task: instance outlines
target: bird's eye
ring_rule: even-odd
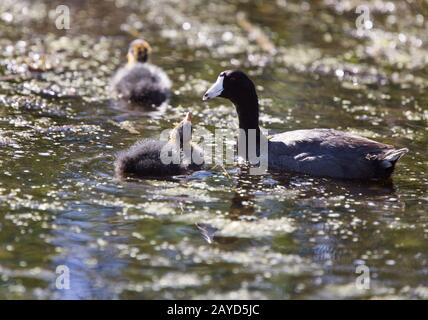
[[[227,74],[225,72],[221,72],[220,75],[220,77],[223,77]]]

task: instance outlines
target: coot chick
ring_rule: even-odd
[[[150,45],[144,39],[137,39],[130,44],[127,56],[128,61],[127,65],[119,69],[111,81],[111,88],[120,98],[143,105],[152,106],[159,106],[170,97],[171,81],[162,69],[154,65],[147,62],[151,51]]]
[[[408,152],[407,148],[397,149],[390,145],[385,144],[352,134],[332,129],[310,129],[290,131],[270,136],[267,143],[268,170],[302,173],[317,176],[347,179],[375,179],[380,180],[389,178],[393,172],[397,161]],[[217,80],[205,94],[202,100],[208,100],[217,97],[222,97],[228,99],[235,105],[239,122],[239,127],[245,134],[245,144],[249,146],[248,132],[253,131],[259,142],[261,135],[259,124],[259,107],[258,98],[254,84],[244,72],[238,70],[221,72]],[[256,150],[259,153],[261,149],[257,141]],[[244,153],[246,160],[248,160],[248,153]],[[262,151],[261,156],[265,156]]]
[[[200,169],[203,164],[203,156],[202,149],[191,142],[191,113],[187,113],[183,120],[171,131],[168,141],[157,140],[153,139],[144,139],[136,143],[127,150],[119,153],[116,158],[115,165],[115,173],[118,178],[130,177],[141,178],[158,178],[184,174]]]

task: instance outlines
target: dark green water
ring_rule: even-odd
[[[194,1],[31,1],[1,0],[0,13],[0,299],[78,298],[82,299],[256,298],[428,298],[428,191],[427,157],[428,137],[428,47],[427,2],[367,1],[375,28],[359,35],[355,26],[355,1]],[[250,176],[230,166],[227,173],[217,168],[173,181],[116,181],[113,176],[114,154],[142,137],[157,137],[162,130],[170,127],[188,111],[193,111],[194,123],[209,128],[237,128],[234,106],[221,99],[205,105],[200,98],[221,70],[239,67],[251,74],[258,87],[262,103],[262,126],[274,132],[303,128],[328,127],[352,131],[400,147],[408,147],[411,151],[399,163],[391,184],[353,183],[289,175]],[[142,34],[154,48],[152,62],[163,67],[174,82],[174,97],[164,111],[146,111],[122,106],[109,98],[108,81],[116,69],[124,63],[128,43],[134,38],[129,32]],[[238,11],[246,13],[254,28],[260,28],[276,47],[276,55],[267,54],[235,17]],[[55,6],[66,3],[71,9],[71,30],[55,29]],[[70,270],[70,290],[58,290],[55,286],[57,265],[66,265]],[[370,268],[370,290],[356,287],[356,266],[363,264]],[[215,233],[212,243],[207,243],[198,225]]]

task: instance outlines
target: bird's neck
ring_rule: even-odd
[[[240,97],[232,100],[236,108],[238,116],[239,124],[239,128],[245,130],[254,129],[260,132],[259,123],[259,105],[257,93],[253,90],[246,93]]]
[[[246,92],[248,93],[237,99],[233,99],[232,101],[235,105],[238,116],[239,126],[240,131],[238,141],[238,146],[245,144],[246,152],[243,153],[239,152],[241,157],[243,157],[248,160],[248,153],[250,149],[250,146],[255,146],[257,155],[259,154],[261,133],[259,125],[259,104],[257,95],[255,91]]]

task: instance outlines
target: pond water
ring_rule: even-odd
[[[428,121],[428,7],[426,1],[366,1],[374,28],[358,32],[355,24],[358,1],[198,1],[194,0],[36,1],[1,0],[0,11],[0,299],[120,299],[131,298],[150,299],[223,298],[227,299],[368,298],[428,298],[428,177],[427,173]],[[301,128],[329,127],[353,132],[411,150],[398,164],[392,181],[384,183],[347,182],[291,175],[253,176],[233,166],[214,168],[170,181],[115,181],[112,168],[115,154],[143,137],[157,137],[163,129],[170,128],[190,110],[195,124],[209,129],[238,127],[235,109],[227,100],[201,101],[202,95],[221,70],[240,67],[254,78],[261,100],[261,125],[272,133]],[[137,36],[143,36],[153,46],[152,62],[163,67],[173,81],[174,96],[166,108],[150,110],[126,106],[110,98],[108,83],[115,70],[124,63],[128,44]],[[57,30],[55,7],[65,3],[70,9],[70,30]],[[67,266],[70,272],[70,290],[56,288],[57,266]],[[357,287],[359,265],[368,266],[370,289]]]

